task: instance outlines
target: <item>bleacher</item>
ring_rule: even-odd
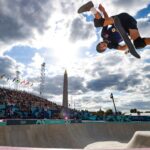
[[[54,118],[55,114],[55,112],[59,112],[61,107],[52,102],[37,96],[27,93],[23,91],[18,91],[9,89],[1,88],[0,89],[0,118],[3,119],[12,119],[10,118],[17,119],[23,118],[26,119],[26,118],[29,119],[29,118],[34,119],[40,118],[41,119],[50,119]]]

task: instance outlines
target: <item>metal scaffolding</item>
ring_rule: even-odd
[[[45,64],[46,66],[45,62],[41,64],[41,70],[40,83],[40,92],[39,90],[40,96],[43,96],[44,89],[45,81]]]

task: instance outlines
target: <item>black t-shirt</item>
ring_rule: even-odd
[[[110,26],[103,27],[101,34],[101,35],[103,39],[103,41],[106,41],[108,45],[107,45],[109,49],[113,49],[111,48],[118,49],[116,48],[120,45],[118,44],[123,41],[123,40],[120,35],[118,31],[117,33],[115,26],[114,28],[114,25]]]

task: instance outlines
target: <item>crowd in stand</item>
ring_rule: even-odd
[[[116,121],[150,121],[150,116],[133,116],[113,115],[94,115],[94,114],[87,111],[80,111],[73,109],[67,109],[67,111],[61,106],[54,103],[43,98],[28,93],[24,91],[12,90],[10,89],[0,88],[0,119],[65,119],[65,118],[69,119],[78,120],[95,120]]]
[[[55,118],[56,111],[57,113],[60,109],[60,106],[59,106],[54,103],[40,97],[27,93],[23,91],[17,91],[8,89],[0,88],[0,118],[42,118]]]
[[[65,115],[71,119],[87,119],[92,116],[91,115],[88,111],[78,111],[74,109],[69,109],[68,114],[64,114],[63,110],[64,110],[62,106],[57,105],[54,103],[45,99],[28,93],[24,91],[12,90],[10,89],[0,88],[0,118],[3,119],[60,119],[65,118]]]

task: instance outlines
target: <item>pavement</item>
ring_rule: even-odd
[[[139,122],[131,123],[113,123],[107,122],[99,123],[93,122],[95,123],[82,123],[68,124],[36,125],[18,125],[4,126],[0,126],[0,149],[6,148],[8,150],[12,148],[19,147],[23,150],[29,148],[42,148],[47,148],[51,150],[56,149],[85,149],[104,149],[111,148],[115,149],[134,148],[146,148],[150,147],[150,123],[143,123]],[[140,143],[137,147],[137,143]],[[145,141],[145,145],[143,144]]]

